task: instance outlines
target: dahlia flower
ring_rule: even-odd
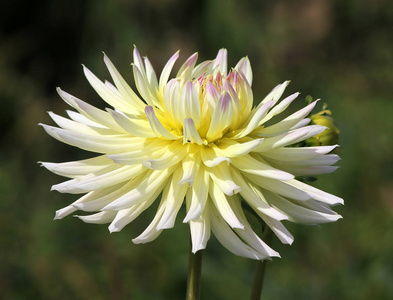
[[[175,53],[164,66],[159,79],[147,57],[142,58],[135,47],[133,54],[134,61],[132,65],[138,96],[129,86],[105,54],[104,61],[114,82],[102,81],[83,65],[85,76],[98,95],[112,108],[98,109],[58,88],[60,97],[76,111],[67,111],[68,119],[49,111],[51,117],[60,128],[41,124],[47,133],[59,141],[98,154],[93,158],[70,162],[56,163],[42,162],[43,167],[70,180],[54,185],[51,189],[63,193],[84,194],[72,204],[57,211],[54,219],[60,219],[79,210],[93,214],[76,216],[84,222],[100,224],[109,223],[109,232],[119,232],[156,201],[160,201],[156,214],[148,227],[132,241],[137,244],[153,241],[165,229],[173,227],[179,211],[185,202],[186,212],[183,222],[189,224],[193,253],[205,248],[212,232],[222,245],[235,254],[259,260],[280,256],[254,232],[243,211],[242,204],[246,203],[263,221],[283,243],[291,244],[294,238],[282,224],[283,220],[306,224],[333,222],[342,217],[331,210],[330,206],[343,203],[342,199],[297,180],[295,176],[313,175],[333,172],[339,157],[329,153],[337,146],[295,147],[290,146],[321,133],[326,127],[318,125],[309,125],[308,115],[315,106],[316,101],[277,122],[268,122],[283,112],[300,94],[295,93],[279,101],[289,81],[279,84],[254,108],[251,85],[253,78],[251,66],[248,57],[243,58],[228,73],[227,66],[227,51],[221,48],[216,58],[196,65],[197,53],[188,58],[180,68],[175,78],[168,80],[180,52]]]

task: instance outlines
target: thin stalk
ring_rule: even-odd
[[[202,250],[197,251],[195,254],[192,251],[192,246],[191,244],[190,248],[188,264],[188,276],[187,285],[186,300],[199,300],[200,298],[201,277],[202,265]]]
[[[262,260],[264,261],[258,261],[256,267],[251,295],[251,300],[260,300],[261,298],[262,291],[267,260]],[[270,228],[266,225],[265,224],[265,228],[263,232],[263,236],[262,238],[264,242],[268,245],[270,244],[272,236],[272,232]]]

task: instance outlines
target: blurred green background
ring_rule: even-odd
[[[98,107],[105,106],[84,78],[80,64],[84,63],[101,79],[110,79],[103,63],[101,51],[105,51],[128,81],[132,83],[132,45],[136,44],[142,55],[147,55],[158,73],[171,55],[180,48],[182,61],[195,51],[199,51],[199,61],[214,58],[219,48],[226,47],[229,52],[229,65],[233,66],[242,56],[249,55],[254,73],[253,93],[258,101],[277,84],[288,79],[293,80],[286,93],[301,92],[328,103],[341,133],[340,169],[332,175],[321,176],[315,185],[344,198],[345,206],[336,209],[344,218],[335,223],[318,226],[287,225],[295,238],[293,246],[283,245],[276,238],[272,245],[283,257],[268,263],[263,299],[393,299],[393,138],[393,1],[334,0],[267,1],[199,0],[70,1],[66,0],[36,1],[13,0],[0,3],[0,122],[1,126],[0,189],[0,299],[184,299],[189,241],[188,226],[181,223],[183,210],[174,229],[165,231],[157,240],[146,245],[134,245],[130,240],[141,232],[151,219],[154,209],[144,214],[121,232],[110,235],[106,226],[85,224],[71,216],[61,221],[52,221],[55,210],[63,207],[75,200],[76,196],[49,192],[50,186],[63,180],[37,165],[39,160],[57,162],[88,158],[91,154],[60,143],[49,137],[36,123],[53,124],[45,111],[53,111],[63,115],[68,106],[54,92],[57,86]],[[212,237],[204,254],[202,286],[202,299],[248,299],[256,262],[232,255]],[[300,99],[294,107],[304,105]]]

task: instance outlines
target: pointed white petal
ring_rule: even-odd
[[[77,209],[70,205],[70,206],[65,207],[56,211],[56,213],[54,219],[55,220],[61,219],[76,211]]]
[[[327,146],[305,147],[292,147],[275,149],[271,151],[263,152],[263,156],[264,156],[278,160],[285,161],[298,161],[312,159],[319,156],[330,152],[334,150],[338,145],[334,145],[332,146]]]
[[[232,116],[232,100],[229,94],[225,92],[221,97],[215,108],[210,125],[209,129],[206,135],[207,141],[212,141],[216,139],[221,138],[225,129],[229,127]]]
[[[104,61],[120,94],[121,94],[123,98],[129,100],[128,103],[135,108],[135,110],[136,114],[137,114],[144,111],[144,107],[145,105],[141,100],[135,93],[120,74],[105,53],[104,54]]]
[[[40,164],[52,172],[61,176],[72,178],[80,177],[89,173],[95,172],[100,170],[108,166],[113,162],[109,159],[104,156],[99,156],[94,158],[72,162],[58,163],[40,162]]]
[[[179,51],[177,51],[168,61],[164,67],[160,76],[159,83],[159,90],[161,93],[162,95],[164,92],[164,88],[167,83],[172,69],[175,63],[179,56]]]
[[[291,180],[287,182],[287,183],[294,187],[302,190],[306,192],[311,195],[313,199],[326,203],[330,205],[344,204],[344,203],[343,199],[323,191],[304,183],[297,180]]]
[[[223,154],[227,157],[240,157],[245,155],[252,151],[255,148],[261,143],[265,140],[263,138],[251,140],[251,141],[243,143],[239,143],[235,141],[232,139],[227,139],[223,138],[222,140],[221,138],[219,145],[218,145]]]
[[[158,191],[161,191],[166,184],[167,184],[168,178],[173,172],[176,166],[167,169],[161,170],[152,170],[147,172],[145,176],[141,176],[134,180],[134,188],[103,208],[103,210],[118,210],[128,208],[135,204],[140,203],[147,200],[153,194]]]
[[[157,230],[157,225],[160,220],[165,209],[164,201],[162,199],[157,210],[157,211],[152,221],[142,234],[132,240],[135,244],[147,243],[155,239],[161,234],[162,230]]]
[[[212,180],[209,185],[209,191],[210,199],[211,197],[213,203],[219,213],[232,228],[244,228],[243,224],[241,224],[236,215],[235,215],[228,202],[228,200],[224,193],[221,190]]]
[[[217,70],[226,76],[227,74],[227,50],[225,49],[220,49],[214,61],[213,69],[216,70]]]
[[[152,106],[146,106],[145,108],[145,112],[149,122],[151,128],[156,135],[156,136],[160,137],[161,136],[167,139],[172,140],[176,140],[180,138],[180,137],[175,135],[167,130],[160,122],[155,114],[154,110]]]
[[[297,205],[274,193],[266,192],[267,197],[269,198],[273,205],[290,216],[290,220],[297,223],[308,224],[319,224],[323,223],[334,222],[343,217],[333,212],[331,213],[325,213],[306,208],[302,206]]]
[[[135,108],[126,101],[116,93],[109,88],[99,79],[86,67],[83,64],[83,68],[86,78],[97,93],[104,101],[116,108],[124,112],[130,113],[132,114],[136,112]]]
[[[101,212],[90,215],[84,216],[74,216],[86,223],[99,224],[104,224],[112,222],[115,217],[117,212],[115,211],[104,211],[106,212]]]
[[[314,102],[308,105],[302,109],[294,113],[283,120],[275,124],[265,128],[261,131],[264,134],[272,134],[281,132],[289,129],[297,124],[312,111],[315,106],[317,102],[318,101],[314,101]]]
[[[183,171],[182,168],[177,168],[174,172],[172,176],[172,180],[170,182],[164,190],[162,197],[165,207],[165,211],[162,216],[160,221],[157,226],[157,230],[171,228],[174,226],[175,220],[178,212],[180,208],[183,203],[188,187],[187,185],[179,185],[180,179],[181,181]]]
[[[265,258],[256,251],[242,241],[240,239],[231,229],[224,220],[221,216],[219,212],[212,206],[210,210],[211,214],[210,213],[211,227],[213,232],[215,236],[221,244],[231,252],[235,254],[240,256],[258,260]]]
[[[199,218],[202,214],[205,208],[206,202],[207,202],[210,179],[208,174],[205,170],[205,166],[201,165],[198,172],[193,185],[189,188],[192,189],[188,192],[186,196],[187,208],[187,214],[183,222],[185,223],[192,220]]]
[[[261,187],[268,190],[278,194],[295,200],[304,201],[308,200],[312,198],[310,194],[303,190],[288,184],[288,181],[283,182],[283,181],[276,180],[263,177],[248,173],[242,173],[243,176],[249,179],[256,184]]]
[[[202,145],[204,142],[201,138],[195,126],[194,120],[190,118],[186,118],[185,120],[184,118],[183,133],[183,144],[190,143],[195,143],[199,145]]]
[[[248,82],[250,86],[252,85],[253,75],[250,62],[248,58],[249,57],[245,57],[241,59],[235,67],[235,70],[239,72],[243,73]]]
[[[113,110],[108,109],[108,111],[112,116],[115,121],[125,130],[129,133],[134,136],[140,137],[151,138],[156,136],[156,135],[152,130],[150,126],[148,121],[140,119],[131,119],[120,113]]]
[[[235,169],[236,168],[231,168],[231,172],[232,176],[235,181],[241,188],[240,194],[249,205],[255,209],[259,210],[262,213],[268,216],[277,220],[285,220],[289,217],[285,215],[269,205],[263,194],[258,187],[253,184],[249,181],[244,179],[240,172]]]
[[[181,141],[177,139],[177,141],[172,142],[167,148],[163,156],[157,159],[150,159],[143,161],[143,165],[147,168],[156,170],[160,170],[168,168],[180,162],[188,153],[188,149],[187,145],[183,145]]]
[[[249,155],[245,155],[241,157],[232,158],[232,165],[234,166],[243,172],[245,172],[265,177],[273,179],[284,180],[289,180],[295,177],[291,174],[272,167],[267,164],[263,163]]]

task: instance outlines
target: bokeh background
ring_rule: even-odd
[[[181,223],[183,210],[174,229],[165,231],[155,242],[145,245],[133,245],[131,239],[139,234],[149,222],[154,212],[153,208],[119,233],[109,235],[106,226],[85,224],[71,216],[61,221],[53,221],[54,211],[76,200],[75,196],[49,191],[51,185],[63,180],[38,166],[37,160],[57,162],[87,158],[90,154],[60,143],[46,135],[38,123],[53,124],[46,112],[51,110],[62,115],[68,107],[54,92],[57,86],[99,107],[106,107],[84,78],[80,64],[84,63],[102,79],[110,79],[103,63],[101,51],[105,51],[128,81],[132,83],[132,48],[135,43],[141,53],[149,57],[158,73],[172,54],[181,48],[181,61],[198,50],[200,61],[213,58],[218,50],[224,46],[229,52],[229,65],[233,66],[242,56],[249,55],[254,73],[253,93],[258,101],[277,84],[288,79],[292,80],[286,94],[301,91],[301,96],[294,108],[302,106],[306,94],[328,103],[340,131],[340,169],[332,175],[321,176],[315,185],[344,198],[345,206],[336,209],[344,218],[335,223],[318,226],[287,225],[296,240],[291,247],[273,239],[273,246],[283,257],[268,263],[263,299],[393,299],[393,138],[393,0],[331,0],[268,1],[200,0],[71,1],[67,0],[33,1],[14,0],[0,2],[0,128],[0,299],[184,299],[189,241],[188,226]],[[202,299],[248,299],[256,262],[232,255],[212,237],[204,254],[202,286]]]

